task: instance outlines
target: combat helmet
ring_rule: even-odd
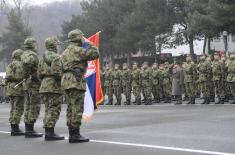
[[[77,29],[73,30],[68,33],[68,38],[70,42],[76,42],[82,40],[83,35],[84,35],[81,30]]]
[[[22,53],[23,55],[23,50],[19,49],[18,49],[14,51],[13,50],[12,57],[11,56],[12,60],[20,60],[21,58]]]
[[[50,50],[51,49],[56,49],[57,45],[60,43],[58,39],[55,37],[50,37],[45,40],[45,45],[46,49]]]
[[[30,37],[28,38],[24,41],[24,48],[27,49],[36,49],[36,40],[34,38]]]

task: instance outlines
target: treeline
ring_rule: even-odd
[[[164,48],[173,47],[183,44],[189,44],[190,49],[190,53],[194,53],[193,41],[197,39],[204,39],[210,43],[211,39],[220,35],[224,30],[232,34],[235,30],[235,0],[85,0],[81,2],[83,14],[77,16],[73,16],[71,20],[65,22],[62,26],[63,30],[62,33],[64,40],[66,37],[68,32],[72,29],[79,28],[85,32],[88,36],[98,31],[102,31],[101,36],[101,51],[102,56],[107,56],[111,57],[119,55],[127,57],[134,53],[141,50],[141,51],[150,55],[160,51]]]
[[[16,0],[17,3],[12,6],[8,4],[1,3],[2,1],[0,0],[0,70],[4,71],[5,66],[7,65],[10,59],[11,54],[14,50],[18,48],[22,48],[23,42],[28,36],[34,36],[38,42],[38,50],[40,55],[45,51],[44,45],[44,41],[47,37],[52,36],[60,36],[62,30],[61,26],[64,21],[71,19],[73,14],[79,15],[82,11],[80,5],[80,0],[76,0],[57,2],[50,3],[45,5],[37,6],[31,6],[27,2],[27,0]]]

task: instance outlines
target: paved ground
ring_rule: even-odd
[[[9,131],[8,122],[8,117],[9,105],[0,105],[0,155],[75,155],[132,155],[186,155],[209,154],[216,154],[227,155],[235,153],[235,106],[231,105],[182,105],[178,106],[172,105],[138,106],[123,106],[119,107],[105,106],[101,107],[92,121],[88,123],[83,123],[82,133],[92,139],[91,143],[81,144],[69,144],[66,140],[58,142],[45,142],[42,138],[38,139],[24,139],[24,137],[12,137],[5,131]],[[62,114],[56,128],[57,132],[68,137],[67,129],[65,124],[65,111],[66,107],[64,104]],[[43,132],[42,125],[42,121],[43,111],[36,125],[36,130]],[[23,124],[20,125],[23,129]]]

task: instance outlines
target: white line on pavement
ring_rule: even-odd
[[[141,147],[157,149],[167,150],[178,151],[185,152],[198,153],[202,154],[219,155],[235,155],[235,154],[231,153],[218,152],[210,151],[200,150],[192,149],[182,148],[174,147],[170,147],[154,145],[141,144],[129,143],[118,142],[110,141],[94,140],[90,140],[91,142],[98,143],[104,143],[108,144],[121,145],[137,147]]]
[[[168,150],[175,151],[185,152],[196,153],[212,155],[235,155],[234,153],[217,152],[213,151],[209,151],[193,149],[183,148],[175,147],[171,147],[155,145],[142,144],[132,143],[119,142],[111,141],[95,140],[90,140],[90,142],[95,143],[101,143],[117,145],[129,146],[136,147],[140,147],[156,149]],[[4,131],[0,131],[0,133],[7,134],[11,133],[10,132]],[[68,137],[65,137],[66,140],[68,140]]]

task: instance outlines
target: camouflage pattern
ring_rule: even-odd
[[[234,53],[230,55],[230,58],[227,65],[228,69],[227,81],[232,95],[233,95],[234,98],[235,96],[235,55]]]
[[[99,57],[99,53],[96,47],[93,45],[89,43],[87,49],[82,48],[82,35],[80,30],[77,29],[72,31],[68,34],[68,38],[70,39],[70,42],[68,46],[63,53],[61,57],[63,72],[61,83],[62,88],[65,92],[67,97],[68,104],[67,113],[67,123],[68,127],[80,128],[81,123],[82,114],[84,110],[84,105],[83,105],[86,88],[86,81],[84,76],[86,72],[87,65],[88,65],[87,61],[95,60]]]
[[[103,81],[104,79],[104,94],[108,96],[109,101],[112,101],[113,100],[112,85],[113,78],[112,76],[112,72],[110,68],[106,66],[106,69],[103,76],[104,77]]]
[[[152,84],[152,91],[154,98],[155,101],[159,102],[160,100],[160,93],[161,89],[160,80],[160,71],[158,67],[157,68],[157,64],[153,64],[152,77],[151,76],[152,80],[151,78]]]
[[[127,64],[123,64],[122,76],[121,77],[122,88],[123,92],[126,97],[127,102],[130,102],[131,98],[131,71],[127,68]]]
[[[202,94],[203,92],[204,97],[210,97],[210,93],[211,83],[210,84],[212,77],[211,79],[212,71],[211,63],[203,58],[202,59],[198,66],[199,76],[199,80],[201,88]]]
[[[40,82],[37,75],[37,72],[39,60],[37,54],[36,47],[36,43],[35,39],[31,38],[29,38],[25,40],[24,44],[25,50],[21,57],[21,59],[23,66],[24,72],[24,76],[26,80],[23,85],[23,88],[25,92],[25,108],[24,119],[25,123],[30,124],[31,124],[35,123],[39,115],[40,111],[41,104],[40,103],[40,97],[39,92]]]
[[[117,104],[121,104],[121,92],[122,82],[121,84],[122,80],[121,82],[122,74],[120,68],[119,70],[119,65],[117,64],[115,64],[115,68],[113,72],[112,71],[112,75],[113,81],[112,80],[113,92],[114,94],[117,99]]]
[[[168,98],[172,97],[171,96],[171,81],[170,68],[166,66],[165,67],[160,69],[160,79],[162,82],[162,87],[161,85],[162,89],[162,93],[163,97]]]
[[[46,38],[45,45],[47,50],[43,56],[44,57],[40,60],[38,70],[38,74],[42,81],[41,84],[39,92],[41,94],[43,102],[45,105],[45,109],[44,124],[44,128],[54,128],[57,121],[59,117],[61,111],[62,97],[61,84],[62,66],[59,54],[57,54],[57,47],[58,41],[55,37],[51,37],[47,39]]]
[[[132,82],[131,83],[133,91],[133,95],[135,96],[135,101],[136,99],[137,104],[140,104],[141,96],[141,91],[140,93],[141,87],[141,70],[137,68],[137,64],[135,63],[134,62],[133,67],[131,74],[131,78]]]
[[[43,120],[44,126],[42,127],[47,128],[54,128],[56,123],[58,120],[60,115],[62,102],[62,95],[60,94],[52,93],[44,93],[42,96],[42,100],[45,105],[45,109],[44,118]]]
[[[184,74],[185,74],[184,78],[185,88],[186,93],[188,96],[189,97],[195,97],[196,93],[196,88],[195,90],[196,85],[196,81],[197,73],[197,67],[195,63],[193,62],[191,58],[187,58],[187,62],[183,65],[184,69]]]
[[[151,82],[152,78],[152,72],[150,68],[148,68],[147,64],[144,64],[143,68],[141,72],[141,77],[142,81],[141,86],[143,89],[143,94],[145,99],[147,103],[145,104],[150,104],[149,102],[151,101],[152,97],[151,97],[152,81]]]
[[[4,78],[0,76],[0,103],[3,102],[4,102],[5,98],[5,82]]]
[[[218,56],[215,56],[215,58],[212,64],[212,68],[213,78],[214,86],[216,91],[216,95],[217,94],[219,98],[224,98],[225,96],[224,92],[224,88],[225,84],[224,85],[224,80],[225,72],[224,74],[225,67],[223,63]]]
[[[6,69],[6,82],[7,96],[9,96],[11,105],[10,116],[9,120],[10,124],[19,124],[22,116],[24,112],[24,95],[23,86],[21,85],[15,88],[16,85],[21,82],[24,78],[23,68],[21,60],[21,56],[23,53],[23,51],[19,49],[17,50],[15,50],[12,55],[12,60],[11,62]]]
[[[67,98],[67,104],[68,104],[66,116],[67,118],[67,126],[70,127],[80,127],[81,125],[82,116],[84,109],[84,100],[85,94],[84,90],[72,89],[67,89],[69,90],[65,90],[66,100]]]

